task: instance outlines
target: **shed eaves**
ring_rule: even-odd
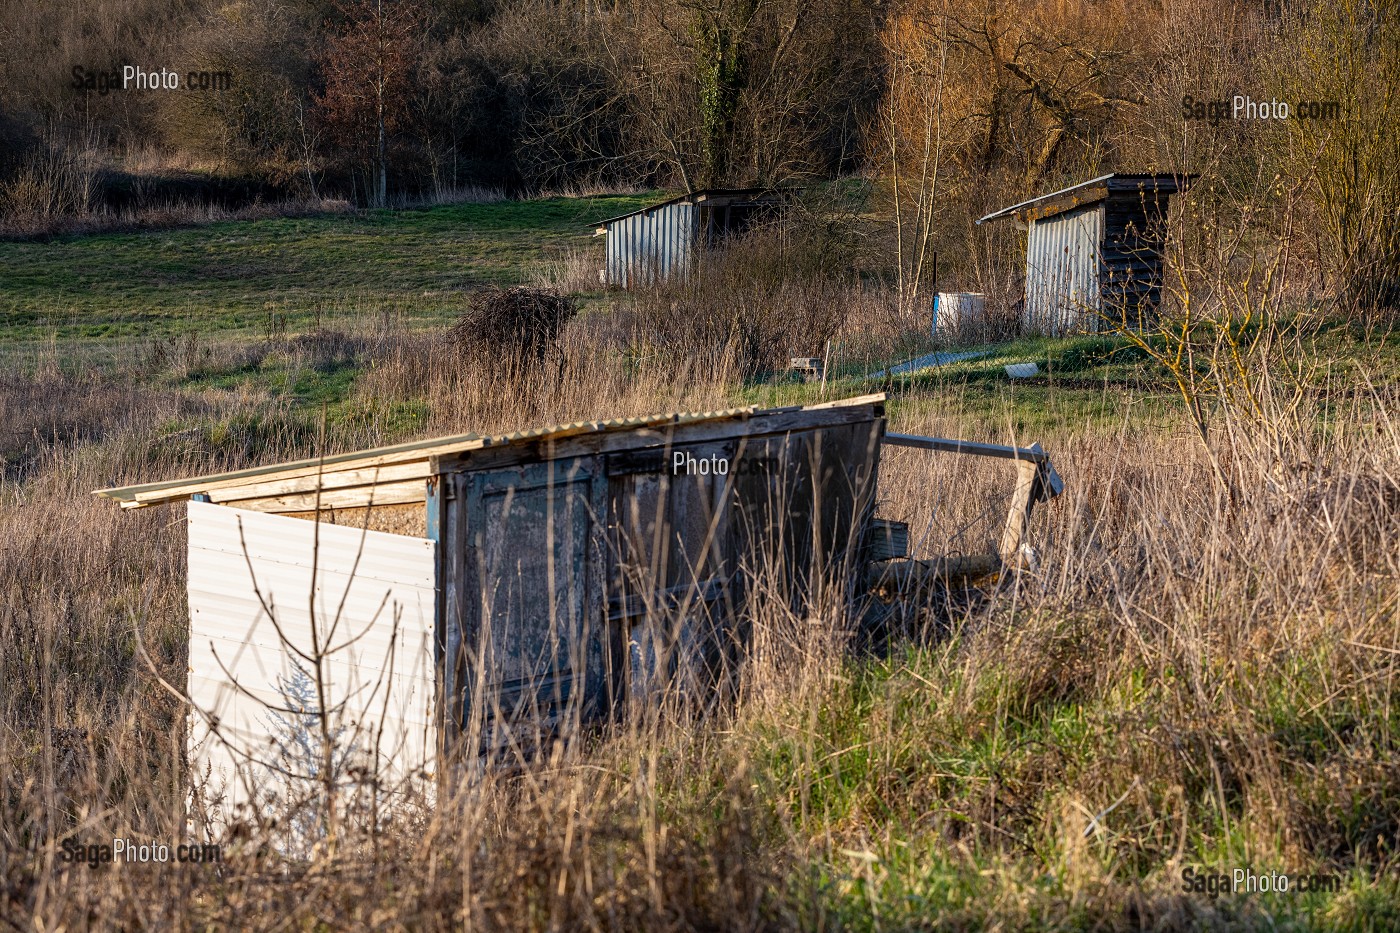
[[[779,195],[802,190],[795,188],[747,188],[725,189],[714,188],[685,193],[651,205],[598,221],[591,225],[600,228],[626,218],[656,210],[669,205],[688,202],[699,203],[726,198],[749,198],[762,195]]]
[[[745,420],[751,417],[864,404],[884,400],[883,393],[807,406],[790,406],[768,409],[750,406],[704,412],[676,412],[601,421],[579,421],[495,435],[462,434],[242,470],[159,482],[94,490],[95,495],[117,500],[125,510],[187,499],[196,494],[209,494],[214,502],[232,502],[276,496],[287,500],[285,511],[310,511],[323,491],[369,486],[382,491],[372,497],[375,505],[388,505],[422,500],[426,494],[422,484],[431,474],[433,459],[485,449],[545,441],[557,441],[576,436],[726,420]]]
[[[1195,178],[1195,174],[1147,173],[1109,173],[1077,184],[1006,207],[980,218],[976,223],[980,224],[1024,211],[1060,199],[1066,199],[1066,209],[1099,200],[1114,194],[1126,193],[1138,190],[1150,190],[1163,194],[1172,194],[1184,188],[1189,181]],[[1087,193],[1097,185],[1104,189],[1090,200],[1075,201],[1073,195]]]

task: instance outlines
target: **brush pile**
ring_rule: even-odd
[[[555,343],[563,329],[578,312],[575,300],[554,290],[521,286],[504,289],[495,286],[477,293],[467,310],[449,331],[449,340],[463,353],[480,360],[490,356],[503,362],[539,363]]]

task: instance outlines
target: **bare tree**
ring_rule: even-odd
[[[847,139],[858,120],[857,112],[876,98],[874,77],[876,15],[864,4],[806,3],[795,0],[666,0],[657,4],[633,1],[611,20],[605,34],[606,66],[627,100],[629,117],[639,126],[639,150],[671,168],[688,190],[727,184],[773,184],[795,175],[830,172],[849,150],[829,159],[829,138]]]
[[[1400,8],[1396,3],[1355,0],[1327,0],[1290,13],[1281,30],[1277,68],[1289,102],[1297,110],[1286,123],[1288,141],[1278,150],[1283,156],[1280,174],[1285,177],[1311,177],[1318,225],[1343,298],[1355,311],[1400,306],[1400,155]]]
[[[886,167],[890,183],[895,234],[897,291],[902,314],[916,308],[931,271],[931,246],[935,232],[935,210],[942,166],[944,122],[943,104],[949,45],[947,38],[949,14],[947,8],[928,14],[904,14],[892,18],[883,37],[889,60],[889,84],[880,124],[888,160]]]
[[[392,136],[409,121],[413,70],[421,50],[422,9],[411,0],[356,0],[337,6],[345,21],[332,31],[321,59],[326,89],[315,99],[334,141],[351,149],[369,169],[369,202],[378,208],[386,205]]]

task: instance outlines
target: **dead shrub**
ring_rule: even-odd
[[[448,339],[459,351],[472,357],[482,358],[489,354],[496,363],[504,361],[522,366],[540,363],[556,343],[565,325],[577,315],[578,309],[574,300],[554,290],[519,286],[506,289],[494,287],[477,294],[466,311],[448,332]]]

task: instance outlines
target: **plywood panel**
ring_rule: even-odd
[[[716,601],[730,589],[725,557],[729,550],[729,493],[733,481],[734,441],[679,445],[673,448],[614,455],[606,459],[609,478],[608,537],[610,618],[620,624],[627,651],[625,686],[632,699],[650,702],[680,676],[679,690],[703,690],[711,680],[726,636],[717,623]]]

